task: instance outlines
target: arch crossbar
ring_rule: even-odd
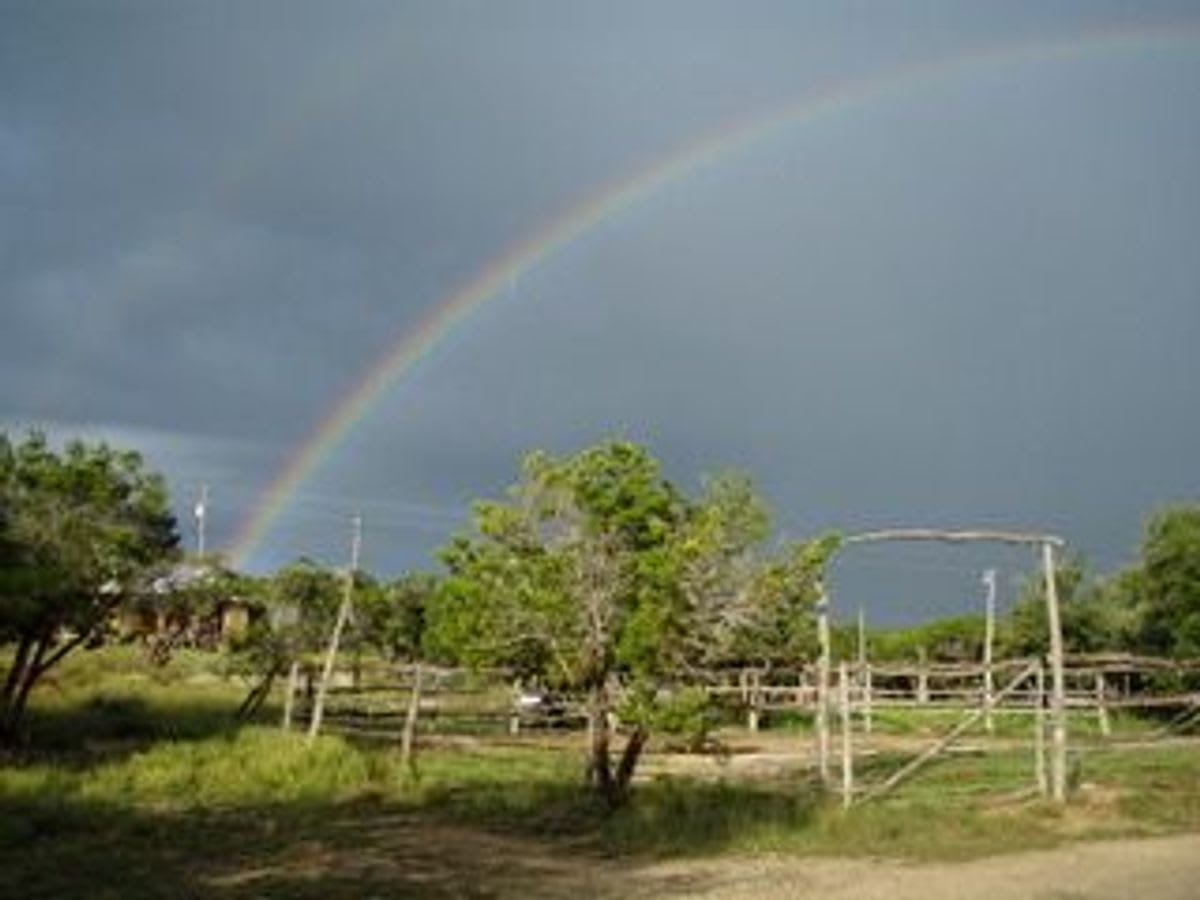
[[[1065,548],[1065,540],[1055,535],[1042,533],[995,530],[946,530],[927,528],[895,528],[860,533],[843,537],[841,543],[845,545],[893,541],[936,541],[953,543],[984,542],[1042,546],[1048,544],[1057,549]]]

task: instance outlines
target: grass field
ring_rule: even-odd
[[[30,745],[0,764],[0,897],[392,896],[398,882],[429,896],[487,896],[514,889],[513,878],[541,885],[559,859],[636,866],[648,859],[744,852],[956,859],[1090,838],[1147,835],[1200,829],[1200,746],[1189,742],[1131,749],[1088,747],[1076,770],[1074,800],[1062,811],[1028,795],[1030,761],[1027,749],[998,743],[997,752],[946,758],[887,798],[844,813],[808,777],[691,779],[661,775],[640,782],[629,805],[610,815],[579,787],[583,761],[578,747],[461,742],[424,748],[415,771],[404,769],[393,746],[324,737],[312,745],[267,723],[236,726],[232,714],[245,689],[207,658],[182,656],[166,670],[148,670],[131,651],[80,655],[36,699]],[[898,753],[881,751],[859,763],[860,778],[880,778],[903,761]],[[894,728],[909,735],[925,726],[906,717]],[[540,861],[528,872],[521,867],[528,858]]]

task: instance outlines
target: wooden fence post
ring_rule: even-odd
[[[1103,671],[1098,670],[1095,674],[1095,695],[1098,723],[1101,735],[1106,738],[1111,736],[1111,727],[1106,700],[1106,680]]]
[[[817,694],[815,718],[819,778],[823,784],[828,784],[830,778],[829,763],[829,729],[828,725],[829,689],[831,656],[829,622],[829,599],[822,581],[818,586],[819,593],[816,605],[818,638],[820,647],[817,675]]]
[[[994,734],[993,697],[994,693],[993,650],[995,627],[996,569],[989,569],[984,572],[983,581],[987,589],[985,605],[985,633],[983,653],[984,673],[984,700],[986,711],[984,722],[986,733]]]
[[[313,706],[307,739],[311,742],[318,736],[322,721],[325,702],[332,677],[342,633],[348,620],[351,608],[354,581],[357,573],[361,541],[361,517],[357,516],[354,519],[354,529],[351,552],[351,562],[346,577],[344,593],[327,649],[321,679],[318,685],[316,698]]]
[[[760,683],[760,673],[756,670],[750,670],[749,675],[748,694],[747,700],[748,716],[747,726],[750,732],[757,733],[759,729],[761,696]]]
[[[1035,780],[1039,794],[1044,797],[1049,794],[1045,760],[1045,675],[1043,661],[1039,658],[1037,664],[1034,700],[1034,734]]]
[[[293,660],[290,665],[285,691],[283,715],[281,726],[283,731],[290,731],[294,712],[294,703],[299,681],[299,664],[298,660]]]
[[[861,711],[864,733],[870,734],[872,730],[871,694],[872,692],[871,671],[868,659],[865,616],[864,610],[861,606],[858,611],[858,668],[857,673],[860,686],[861,702]]]
[[[412,765],[415,734],[419,714],[422,684],[422,664],[418,661],[413,664],[412,683],[402,736],[401,749],[401,763],[410,769]]]
[[[521,725],[520,720],[520,708],[521,688],[519,680],[515,680],[512,685],[511,698],[511,707],[509,719],[509,734],[515,736],[519,734]]]
[[[1051,687],[1051,773],[1052,795],[1056,803],[1064,803],[1066,799],[1067,741],[1067,717],[1065,687],[1064,654],[1053,545],[1049,541],[1042,543],[1043,573],[1045,582],[1052,682]]]
[[[927,654],[924,646],[918,646],[917,704],[926,705],[929,701],[929,686],[927,662]]]
[[[849,809],[853,801],[853,766],[852,743],[852,723],[849,669],[846,662],[842,661],[839,666],[839,702],[841,718],[842,809]]]
[[[873,680],[873,671],[870,662],[865,662],[863,669],[863,694],[862,698],[863,708],[862,712],[864,728],[864,732],[869,736],[872,732]]]

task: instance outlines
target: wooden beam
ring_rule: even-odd
[[[841,543],[845,545],[891,541],[935,541],[955,543],[970,542],[992,542],[1040,546],[1048,544],[1058,548],[1065,547],[1065,542],[1062,538],[1049,534],[995,530],[948,530],[929,528],[892,528],[860,533],[843,537]]]

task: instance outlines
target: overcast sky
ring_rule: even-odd
[[[619,2],[7,2],[0,6],[0,420],[133,444],[169,477],[189,542],[191,504],[201,482],[211,485],[210,544],[226,545],[286,459],[381,354],[491,261],[605,186],[690,144],[850,79],[883,80],[921,63],[1036,43],[1076,44],[1101,30],[1129,35],[1079,52],[1020,57],[897,86],[882,98],[778,129],[645,196],[515,278],[384,396],[302,488],[247,565],[263,570],[301,554],[342,563],[354,509],[366,516],[365,563],[381,573],[434,565],[430,551],[463,521],[470,498],[501,493],[527,448],[567,451],[616,434],[647,442],[683,486],[728,466],[751,472],[775,510],[779,536],[897,524],[1018,526],[1058,531],[1102,569],[1127,561],[1149,508],[1200,497],[1200,4],[1144,2],[919,3]],[[999,565],[1005,593],[1028,564],[1026,554],[916,548],[857,552],[838,564],[837,598],[882,622],[975,608],[982,565]]]

